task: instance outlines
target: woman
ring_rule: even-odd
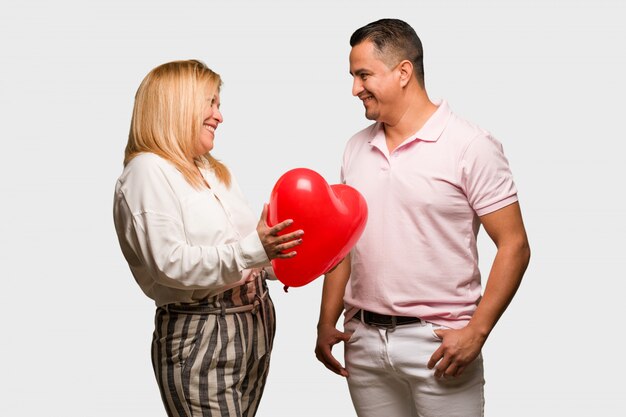
[[[152,362],[164,404],[170,417],[203,416],[255,416],[267,375],[275,327],[274,310],[265,281],[270,258],[292,258],[297,252],[289,250],[301,243],[302,230],[276,236],[293,223],[289,219],[271,228],[265,223],[267,209],[265,205],[258,224],[228,169],[210,155],[218,126],[223,122],[220,106],[221,77],[197,60],[167,62],[154,69],[145,77],[136,94],[128,143],[125,152],[124,169],[116,185],[114,204],[114,221],[122,251],[139,286],[157,305],[152,352]]]

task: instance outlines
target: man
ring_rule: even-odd
[[[454,416],[470,417],[483,415],[483,373],[481,349],[492,329],[514,296],[529,261],[530,251],[511,173],[500,144],[487,132],[461,119],[452,112],[445,101],[432,102],[425,91],[421,41],[409,25],[399,20],[383,19],[360,28],[351,36],[350,71],[354,79],[352,93],[362,100],[367,118],[376,122],[351,138],[346,147],[342,168],[342,180],[362,193],[369,206],[368,224],[362,236],[350,255],[325,276],[315,356],[330,370],[347,378],[353,403],[359,417]],[[476,240],[480,224],[497,246],[497,252],[482,296]],[[331,355],[332,346],[345,341],[345,368]],[[344,333],[334,327],[345,308]]]

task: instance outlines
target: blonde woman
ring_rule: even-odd
[[[123,171],[116,184],[114,202],[114,221],[122,252],[138,285],[157,305],[152,346],[152,363],[165,407],[169,417],[204,416],[255,416],[266,380],[275,328],[274,308],[266,287],[270,258],[292,258],[297,253],[291,249],[301,243],[302,230],[278,237],[277,233],[293,223],[289,219],[271,228],[265,223],[267,205],[257,222],[229,169],[211,156],[217,128],[224,121],[220,109],[221,77],[198,60],[168,62],[155,68],[145,77],[136,94]]]

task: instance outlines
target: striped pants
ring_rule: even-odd
[[[275,330],[275,313],[263,275],[256,279],[197,304],[170,305],[157,308],[152,346],[152,363],[163,401],[169,417],[251,417],[255,415],[262,395],[269,368],[270,356]]]

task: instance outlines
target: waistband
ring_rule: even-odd
[[[159,307],[168,312],[184,314],[198,314],[202,315],[211,314],[217,314],[221,315],[248,312],[256,313],[268,295],[268,291],[266,281],[267,271],[261,270],[253,276],[252,280],[247,281],[241,285],[230,289],[213,297],[194,303],[174,303]]]
[[[366,324],[373,326],[392,329],[401,325],[417,323],[421,322],[421,319],[417,317],[385,315],[372,312],[365,310],[358,310],[356,314],[352,317],[361,321]]]

